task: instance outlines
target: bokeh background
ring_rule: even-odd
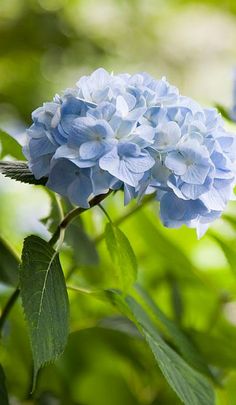
[[[84,74],[88,74],[100,66],[116,73],[146,71],[158,78],[164,76],[184,94],[193,97],[206,106],[220,104],[229,109],[233,102],[233,70],[236,63],[236,0],[147,0],[0,0],[0,127],[23,141],[24,129],[31,123],[31,111],[67,87],[71,87]],[[139,261],[139,280],[162,309],[191,335],[221,382],[216,389],[218,405],[236,405],[236,202],[231,202],[223,219],[217,221],[206,235],[198,242],[193,229],[167,230],[158,221],[158,205],[149,204],[122,222],[121,227],[129,238]],[[149,351],[133,329],[116,316],[114,309],[89,297],[71,293],[71,329],[72,333],[65,353],[55,366],[49,366],[42,371],[33,403],[46,404],[111,405],[173,405],[180,403],[161,375]],[[34,233],[48,238],[49,233],[45,225],[51,204],[49,194],[42,188],[19,184],[0,177],[0,234],[20,253],[24,236]],[[22,312],[19,304],[12,313],[3,340],[6,349],[1,347],[0,358],[6,370],[7,383],[13,404],[26,403],[31,378],[32,360]],[[91,247],[87,241],[83,246],[84,251],[75,258],[68,246],[62,257],[65,273],[73,270],[72,281],[83,287],[114,287],[112,267],[103,242],[97,244],[100,261],[91,252]],[[97,208],[83,216],[83,224],[91,239],[103,232],[105,221],[103,215]],[[113,219],[120,218],[135,207],[122,208],[122,195],[117,194],[115,198],[106,201],[105,206]],[[10,288],[1,285],[1,305],[10,293]],[[236,132],[236,126],[228,121],[227,126]]]

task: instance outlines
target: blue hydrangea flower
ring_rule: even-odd
[[[30,167],[36,178],[48,177],[47,186],[62,195],[68,197],[73,204],[88,208],[90,199],[97,195],[106,193],[110,190],[123,189],[125,205],[133,198],[140,199],[147,194],[154,193],[160,204],[160,217],[165,226],[175,228],[184,224],[197,229],[199,235],[203,234],[211,222],[220,216],[231,196],[235,184],[236,144],[235,136],[224,129],[223,121],[215,109],[204,109],[191,99],[180,95],[178,90],[164,79],[156,80],[146,73],[113,75],[99,68],[89,76],[82,77],[73,89],[68,89],[60,96],[56,95],[52,102],[45,103],[32,114],[33,123],[27,132],[27,144],[24,149]]]

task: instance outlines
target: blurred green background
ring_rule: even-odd
[[[116,73],[146,71],[158,78],[164,76],[184,94],[193,97],[205,105],[220,104],[230,108],[232,101],[232,84],[233,68],[236,63],[236,0],[216,1],[156,0],[0,0],[0,127],[20,138],[30,123],[32,110],[65,88],[70,87],[84,74],[88,74],[100,66]],[[139,267],[139,281],[169,317],[175,320],[193,339],[220,382],[217,387],[217,405],[236,405],[236,203],[232,201],[224,218],[216,222],[208,233],[199,242],[191,229],[165,230],[158,220],[158,205],[152,202],[122,222],[121,227],[130,240],[138,259]],[[30,402],[46,405],[68,404],[87,405],[173,405],[181,403],[166,383],[154,361],[151,353],[135,330],[117,315],[113,307],[85,295],[71,293],[71,336],[65,353],[57,363],[42,370],[34,399]],[[20,255],[23,238],[32,233],[49,237],[45,221],[39,221],[49,215],[51,201],[44,188],[18,184],[0,176],[0,235],[9,242]],[[19,304],[14,309],[6,326],[1,344],[0,359],[5,369],[12,404],[26,403],[32,370],[32,360],[22,311]],[[73,270],[71,283],[87,288],[115,287],[113,269],[103,241],[97,244],[99,263],[95,254],[91,256],[91,247],[88,241],[83,243],[83,252],[74,257],[71,249],[66,245],[62,259],[65,274]],[[83,224],[91,239],[103,232],[106,221],[97,207],[83,215]],[[108,198],[104,205],[113,219],[119,219],[136,206],[123,207],[122,197],[119,193],[113,198]],[[1,284],[1,306],[12,290]],[[230,128],[236,131],[236,126],[226,123]]]

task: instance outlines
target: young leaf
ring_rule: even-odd
[[[13,286],[17,286],[18,285],[19,277],[19,261],[16,255],[8,244],[0,237],[0,281],[6,284],[8,284]]]
[[[1,405],[9,405],[8,395],[7,390],[5,384],[5,375],[2,367],[0,364],[0,401]]]
[[[133,298],[129,296],[126,301],[135,321],[135,322],[145,337],[163,374],[170,385],[185,405],[215,405],[213,389],[207,379],[200,373],[189,366],[161,337],[143,309]]]
[[[0,129],[0,139],[1,149],[0,158],[2,158],[6,156],[6,155],[10,155],[15,158],[19,160],[24,160],[24,156],[22,152],[22,148],[20,144],[10,135],[4,131]]]
[[[43,177],[40,179],[36,179],[33,174],[28,167],[27,163],[18,161],[0,161],[0,171],[4,176],[20,182],[25,183],[37,185],[45,185],[47,181],[47,177]]]
[[[122,290],[124,293],[128,291],[135,281],[137,273],[137,264],[135,255],[129,241],[122,231],[117,227],[110,223],[108,223],[106,227],[105,234],[106,244],[111,257],[114,263],[116,269],[118,273],[118,276]]]
[[[63,273],[57,252],[46,242],[37,236],[30,236],[25,239],[22,255],[22,264],[20,270],[20,283],[23,306],[29,330],[34,362],[34,382],[40,367],[46,363],[54,360],[63,352],[67,339],[69,327],[69,305],[67,292]]]

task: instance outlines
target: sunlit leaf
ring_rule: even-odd
[[[226,369],[232,369],[236,368],[236,328],[231,327],[234,329],[234,333],[230,333],[226,330],[219,333],[221,331],[209,332],[204,332],[192,330],[191,335],[193,339],[201,350],[206,360],[212,365]]]
[[[15,158],[19,160],[25,160],[24,156],[22,152],[22,146],[10,135],[4,131],[0,129],[0,142],[1,148],[0,157],[1,159],[7,155],[10,155]]]
[[[230,121],[233,121],[231,116],[230,115],[229,111],[223,106],[219,104],[216,104],[215,106],[221,114],[223,118],[224,118]]]
[[[137,264],[135,255],[129,241],[122,231],[117,227],[110,223],[108,223],[105,232],[106,244],[111,257],[118,274],[119,279],[121,288],[123,292],[127,292],[136,280],[137,272]]]
[[[138,233],[141,237],[143,234],[144,241],[148,246],[148,247],[153,253],[155,255],[161,258],[168,268],[170,272],[172,272],[175,274],[181,275],[181,279],[183,277],[192,278],[193,276],[196,280],[196,276],[193,273],[193,266],[187,255],[173,242],[162,233],[155,224],[154,225],[144,212],[139,212],[135,225]]]
[[[22,256],[22,262],[20,274],[21,293],[24,311],[28,325],[33,353],[34,365],[34,376],[36,377],[38,369],[46,363],[55,360],[63,351],[67,340],[69,325],[69,310],[68,297],[63,272],[60,263],[58,255],[50,245],[39,237],[33,236],[25,238]]]
[[[218,244],[221,248],[228,262],[230,267],[235,275],[236,275],[236,245],[234,250],[232,247],[232,244],[227,243],[221,238],[217,235],[212,233],[209,233],[209,234]]]

